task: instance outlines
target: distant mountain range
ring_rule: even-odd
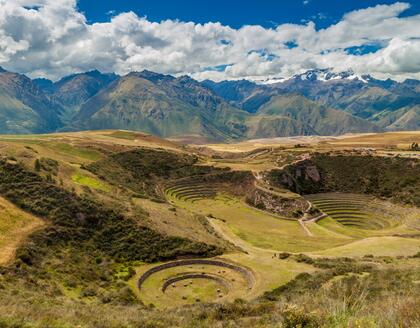
[[[149,71],[134,72],[121,76],[93,71],[72,75],[55,82],[45,79],[30,79],[24,75],[10,72],[0,68],[0,134],[41,133],[59,131],[73,131],[89,129],[122,129],[137,130],[165,137],[187,136],[199,140],[223,141],[298,135],[334,135],[352,132],[371,132],[387,130],[416,130],[420,128],[420,80],[407,80],[401,83],[391,80],[381,81],[367,75],[357,76],[352,71],[335,73],[331,70],[312,70],[288,79],[277,79],[255,82],[245,80],[216,82],[207,80],[199,82],[187,76],[176,77],[154,73]]]

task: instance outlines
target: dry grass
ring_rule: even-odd
[[[5,199],[0,197],[0,265],[4,265],[13,259],[16,249],[25,239],[30,233],[37,229],[41,228],[44,224],[42,220],[27,213],[19,209]]]
[[[409,256],[420,252],[420,239],[385,236],[381,237],[372,237],[363,239],[343,246],[335,247],[322,251],[312,253],[315,254],[325,256],[331,256],[335,257],[339,256],[348,257],[361,257],[365,255],[384,256]]]
[[[136,198],[132,201],[148,213],[148,217],[147,222],[150,227],[164,234],[178,236],[215,245],[226,246],[226,242],[216,235],[211,227],[203,216],[196,215],[182,208],[173,206],[165,203],[158,203],[145,199]]]

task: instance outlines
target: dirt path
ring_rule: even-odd
[[[328,216],[327,214],[323,213],[319,215],[319,216],[305,220],[303,221],[308,222],[316,222]]]
[[[290,191],[286,193],[279,192],[271,189],[270,190],[271,186],[267,185],[259,171],[252,171],[252,173],[255,178],[254,184],[255,188],[259,189],[265,192],[282,197],[286,197],[289,193],[293,195],[294,193]],[[310,159],[309,155],[302,158],[294,161],[290,163],[287,163],[277,168],[280,170],[284,170],[287,166],[292,165],[294,165],[304,161]],[[310,202],[306,200],[309,204],[308,211],[312,205]],[[301,197],[300,195],[296,194],[296,197]]]
[[[8,231],[8,236],[4,240],[0,240],[0,265],[6,265],[14,259],[16,251],[28,235],[45,227],[45,223],[41,221],[35,221],[29,223],[25,226],[12,231]]]
[[[294,194],[293,192],[287,193],[283,193],[273,190],[264,182],[263,178],[260,173],[256,171],[252,171],[252,173],[255,178],[254,187],[260,190],[273,195],[285,198],[291,198],[290,196]],[[314,236],[310,230],[305,225],[304,221],[314,221],[319,220],[321,217],[314,218],[314,219],[307,220],[309,210],[312,208],[312,203],[305,199],[307,203],[307,207],[304,211],[304,214],[302,218],[298,220],[299,223],[302,228],[307,236],[312,237]],[[304,161],[310,159],[309,155],[302,158],[294,161],[290,163],[285,164],[278,169],[282,170],[290,165],[294,165]],[[297,194],[296,193],[296,198],[304,198]]]
[[[308,236],[313,237],[314,235],[312,233],[306,226],[303,219],[299,219],[298,221],[300,225],[307,235]]]

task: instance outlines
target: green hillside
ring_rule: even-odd
[[[42,128],[43,124],[42,120],[39,116],[34,110],[27,106],[17,99],[4,92],[0,91],[0,102],[1,106],[0,115],[0,131],[3,133],[27,133],[40,132],[44,130]]]
[[[296,95],[289,95],[287,96],[278,96],[274,97],[260,108],[257,113],[266,115],[287,117],[305,126],[305,134],[332,135],[336,135],[351,132],[366,132],[379,131],[376,126],[362,119],[352,116],[341,111],[322,106],[313,101],[311,101],[302,96]]]
[[[213,97],[209,91],[196,85],[182,87],[182,81],[172,78],[154,83],[141,75],[131,74],[115,82],[88,101],[81,109],[74,122],[70,125],[70,129],[96,129],[117,128],[143,131],[165,137],[183,135],[199,135],[215,140],[224,140],[240,136],[245,127],[241,124],[246,114],[226,104],[220,99]]]

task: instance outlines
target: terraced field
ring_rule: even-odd
[[[149,267],[142,267],[147,271],[142,271],[138,277],[137,284],[140,298],[145,302],[159,305],[170,306],[219,300],[224,301],[227,299],[232,300],[238,297],[242,297],[247,294],[253,289],[255,281],[254,274],[249,269],[229,261],[218,259],[190,259],[188,260],[179,260]]]
[[[166,196],[170,198],[173,197],[178,200],[193,202],[206,198],[213,198],[216,196],[217,192],[216,188],[213,186],[202,182],[199,177],[195,178],[184,179],[178,180],[169,185],[169,187],[165,191]]]
[[[305,197],[308,200],[317,208],[342,225],[347,227],[366,230],[379,230],[392,228],[397,225],[397,221],[391,216],[384,213],[380,213],[380,204],[371,196],[351,194],[337,193],[326,193],[324,194],[309,195]]]
[[[202,302],[208,301],[231,300],[234,296],[246,299],[251,299],[259,296],[271,288],[282,285],[300,273],[316,270],[303,263],[297,263],[293,260],[279,261],[275,254],[280,252],[303,253],[313,256],[333,256],[362,257],[367,254],[377,256],[395,256],[416,254],[420,246],[420,241],[414,238],[396,237],[417,232],[406,225],[408,215],[413,215],[413,208],[407,208],[362,195],[338,194],[321,194],[308,196],[315,205],[321,207],[331,215],[317,222],[309,220],[304,223],[311,234],[306,234],[297,220],[282,219],[248,206],[239,198],[220,192],[213,198],[201,196],[192,202],[176,194],[184,187],[177,185],[167,191],[167,198],[173,206],[206,217],[215,233],[236,246],[236,250],[229,252],[219,257],[252,270],[255,278],[255,283],[252,289],[246,289],[247,284],[242,279],[241,286],[228,287],[216,280],[194,275],[202,271],[211,276],[218,273],[208,266],[203,269],[180,267],[161,271],[147,279],[139,292],[139,296],[146,304],[151,303],[158,307],[163,307],[193,303],[198,299]],[[171,285],[162,293],[162,287],[166,282],[178,277],[182,279],[176,283],[175,287]],[[134,285],[143,272],[153,266],[139,268]],[[236,283],[241,282],[240,277],[235,277]],[[353,224],[352,219],[359,222]]]

